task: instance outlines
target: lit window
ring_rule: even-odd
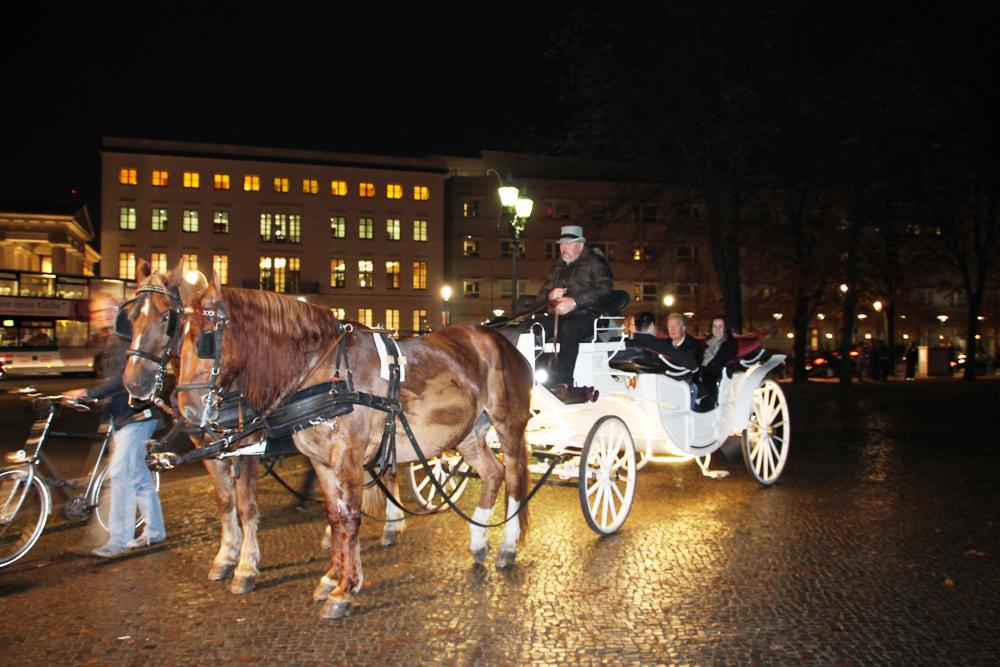
[[[195,189],[200,188],[200,174],[197,172],[192,172],[184,171],[182,180],[184,188]]]
[[[287,221],[288,216],[285,214],[275,214],[274,217],[273,240],[277,242],[287,242],[288,238]]]
[[[269,290],[279,293],[299,293],[300,267],[300,257],[280,257],[260,256],[259,261],[259,288],[263,290]]]
[[[427,220],[419,219],[415,219],[413,226],[413,241],[426,242],[427,240]]]
[[[470,218],[475,217],[479,217],[480,207],[480,203],[478,199],[468,199],[463,202],[463,217]]]
[[[413,199],[419,201],[427,201],[429,198],[429,188],[426,186],[414,186],[413,191]]]
[[[155,187],[166,187],[169,183],[169,172],[165,170],[153,170],[152,175],[151,184]]]
[[[302,186],[302,190],[304,194],[318,194],[318,180],[314,179],[303,179]]]
[[[333,196],[346,196],[347,192],[347,182],[343,180],[331,180],[330,187],[332,197]]]
[[[402,186],[399,184],[387,184],[386,189],[386,195],[388,199],[402,199]]]
[[[270,242],[272,239],[273,215],[270,213],[260,213],[260,221],[259,230],[260,240],[266,242]]]
[[[423,331],[426,329],[427,312],[426,309],[414,309],[412,312],[412,331],[415,333]]]
[[[368,182],[360,182],[359,185],[359,196],[363,198],[370,198],[375,196],[375,184]]]
[[[389,218],[391,219],[387,219],[386,234],[387,240],[394,241],[399,241],[401,237],[400,226],[400,219]]]
[[[289,179],[281,177],[275,177],[273,180],[273,186],[274,192],[281,193],[285,193],[289,192]]]
[[[137,185],[137,170],[134,168],[120,168],[119,181],[121,185]]]
[[[330,287],[335,288],[344,288],[346,285],[346,260],[342,258],[334,258],[330,260]]]
[[[654,246],[651,244],[643,244],[634,247],[632,255],[633,261],[648,261],[654,259],[656,254]]]
[[[168,267],[167,254],[164,252],[154,252],[150,254],[150,268],[153,273],[165,273],[169,270]]]
[[[198,255],[195,253],[183,253],[181,257],[182,271],[198,271]]]
[[[427,287],[427,261],[413,261],[413,289],[418,290],[425,290]]]
[[[633,301],[656,301],[658,294],[658,284],[651,282],[641,282],[633,284]]]
[[[216,173],[213,177],[214,189],[219,190],[230,190],[230,178],[229,174]]]
[[[199,212],[195,209],[184,209],[182,215],[182,230],[185,232],[199,232]]]
[[[480,239],[470,237],[463,240],[463,255],[467,257],[480,257]]]
[[[373,310],[369,308],[359,308],[358,313],[358,321],[363,325],[369,327],[373,326]]]
[[[218,276],[221,284],[226,286],[228,283],[228,265],[229,259],[228,255],[222,254],[213,254],[212,265],[214,275]]]
[[[120,209],[120,230],[136,230],[136,208],[123,206]]]
[[[359,239],[373,239],[373,218],[369,217],[361,217],[359,220]]]
[[[221,210],[216,210],[213,214],[213,233],[228,234],[229,230],[230,216],[229,211]]]
[[[290,243],[301,243],[301,215],[297,214],[290,214],[289,216],[288,239]]]
[[[479,290],[480,284],[479,280],[463,280],[463,296],[471,298],[479,298]]]
[[[399,328],[400,311],[397,309],[386,309],[384,326],[388,329],[398,330]]]
[[[346,217],[342,216],[332,216],[330,219],[330,229],[332,238],[346,238]]]
[[[400,289],[400,262],[397,260],[388,260],[386,263],[386,289]]]
[[[374,262],[371,260],[359,260],[358,263],[359,283],[359,287],[369,289],[373,287],[373,270]]]
[[[249,192],[255,192],[260,190],[260,178],[258,175],[246,174],[244,177],[244,181],[243,190]]]
[[[151,212],[151,227],[152,231],[166,231],[167,229],[168,213],[166,208],[153,208]]]
[[[346,318],[346,312],[344,308],[335,307],[331,307],[330,309],[336,319],[342,320]]]
[[[136,256],[134,251],[119,251],[119,278],[135,280],[136,260]]]

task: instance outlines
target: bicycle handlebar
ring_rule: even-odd
[[[44,394],[29,386],[10,391],[30,400],[38,400],[54,404],[56,403],[82,412],[89,411],[99,403],[98,399],[87,397],[72,398],[62,394]]]

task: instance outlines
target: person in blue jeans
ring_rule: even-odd
[[[146,546],[163,541],[166,535],[162,510],[151,473],[145,464],[146,442],[153,434],[160,422],[159,410],[153,405],[136,408],[130,407],[128,394],[122,379],[129,342],[115,335],[111,328],[117,309],[117,303],[108,295],[99,295],[91,303],[91,323],[100,332],[97,336],[100,350],[95,360],[95,365],[103,381],[90,389],[78,389],[66,393],[72,398],[87,397],[105,401],[105,412],[113,419],[115,432],[111,448],[110,474],[109,537],[107,542],[93,551],[93,555],[104,558],[112,558],[134,548]],[[135,537],[136,513],[137,507],[146,524],[141,536]]]

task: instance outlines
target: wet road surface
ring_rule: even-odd
[[[866,384],[844,391],[830,382],[784,387],[790,399],[793,437],[790,458],[780,483],[765,490],[752,481],[738,461],[712,461],[732,474],[721,480],[705,479],[694,464],[648,466],[640,472],[635,507],[620,534],[600,539],[585,526],[575,487],[545,487],[532,502],[532,529],[513,569],[501,572],[492,567],[501,532],[490,530],[491,553],[485,567],[474,565],[468,552],[468,528],[452,513],[410,520],[398,546],[379,546],[380,526],[366,521],[361,535],[365,582],[350,618],[322,621],[310,594],[326,566],[320,514],[296,512],[293,497],[270,478],[261,483],[262,569],[255,592],[239,597],[205,578],[219,535],[210,485],[202,476],[167,482],[162,493],[169,534],[167,542],[111,562],[83,557],[89,530],[54,516],[37,546],[24,559],[0,572],[0,655],[5,664],[155,664],[162,665],[383,663],[388,664],[997,664],[1000,659],[1000,547],[996,416],[1000,406],[1000,380],[966,384],[956,381]],[[278,469],[295,484],[301,474],[301,456]],[[461,501],[465,509],[474,506],[473,488]]]

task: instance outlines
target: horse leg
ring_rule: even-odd
[[[242,534],[237,514],[234,482],[229,462],[206,458],[203,462],[214,485],[221,523],[221,543],[208,574],[208,579],[219,581],[227,578],[236,565],[242,544]]]
[[[327,597],[320,617],[327,618],[338,618],[351,614],[351,596],[360,591],[363,583],[363,572],[361,567],[359,533],[361,518],[362,467],[358,459],[361,453],[344,448],[336,458],[334,469],[325,463],[316,467],[318,479],[322,486],[326,500],[326,506],[333,537],[333,547],[331,551],[331,567],[314,592],[314,599],[325,592]]]
[[[527,530],[528,510],[527,506],[521,506],[527,494],[530,475],[528,468],[528,454],[524,438],[524,434],[527,418],[515,413],[496,420],[495,425],[504,455],[504,469],[507,509],[503,540],[495,562],[497,569],[504,569],[515,562],[517,544],[522,540]]]
[[[405,527],[404,514],[402,510],[391,500],[387,496],[385,511],[385,521],[383,533],[381,540],[382,545],[387,546],[395,545]],[[384,482],[398,502],[400,497],[399,490],[398,479],[395,473],[389,470],[383,478]]]
[[[259,508],[257,500],[257,473],[258,457],[252,456],[238,458],[239,474],[236,484],[238,512],[243,530],[243,539],[239,561],[229,590],[237,595],[253,591],[258,573],[258,564],[260,553],[257,533],[259,518]]]
[[[482,429],[477,423],[475,440],[467,440],[458,446],[459,453],[480,477],[482,482],[482,492],[473,516],[473,521],[484,524],[489,522],[503,476],[503,468],[490,448],[486,445],[485,432],[488,427],[488,422]],[[487,528],[473,523],[469,525],[470,533],[470,550],[476,563],[483,563],[489,550],[486,534]]]

